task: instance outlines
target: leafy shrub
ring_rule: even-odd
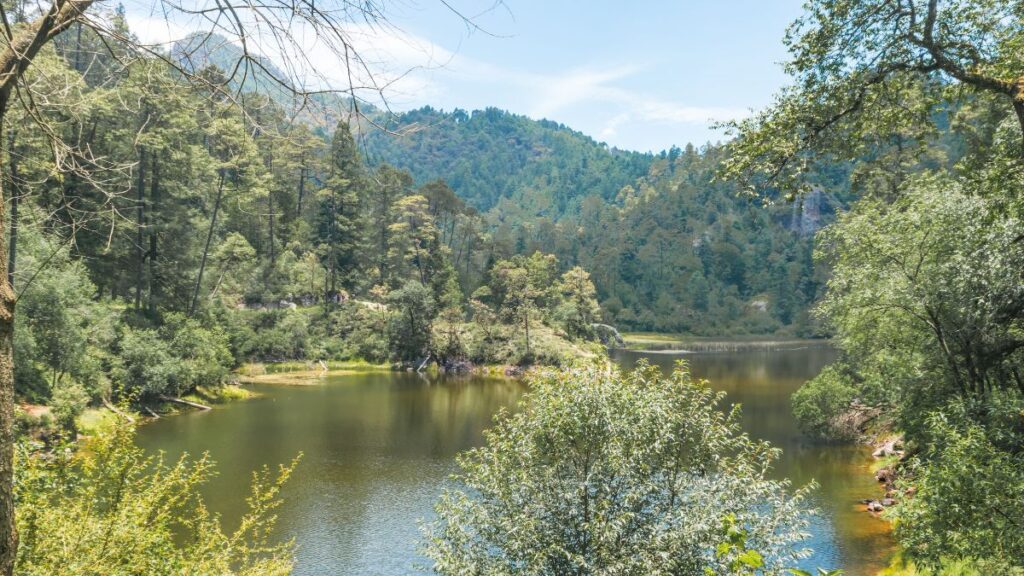
[[[115,357],[112,373],[114,379],[128,394],[137,393],[144,397],[165,394],[176,394],[180,392],[179,367],[177,359],[173,356],[170,344],[154,329],[134,329],[126,327],[120,340],[118,353]]]
[[[171,353],[181,361],[179,379],[182,389],[190,390],[200,386],[216,386],[223,383],[234,360],[231,353],[227,336],[219,327],[205,328],[197,321],[180,314],[172,314],[165,317],[165,323],[160,332],[169,341]]]
[[[74,432],[75,428],[75,420],[85,409],[89,404],[90,396],[82,386],[76,383],[62,383],[53,391],[50,403],[55,424],[63,430]]]
[[[183,574],[210,574],[246,576],[282,576],[291,572],[292,544],[271,542],[280,489],[293,469],[295,462],[272,475],[267,469],[255,475],[249,500],[250,508],[234,533],[224,533],[217,517],[209,513],[198,492],[213,472],[213,464],[205,457],[191,462],[184,457],[173,463],[145,456],[134,444],[134,430],[125,425],[102,431],[82,451],[60,450],[50,454],[36,454],[23,446],[17,453],[15,493],[18,503],[17,526],[20,538],[15,572],[21,576],[144,574],[151,576],[179,576]]]
[[[842,415],[849,410],[856,393],[849,376],[841,367],[833,365],[827,367],[816,377],[805,384],[794,393],[791,400],[794,414],[800,427],[805,434],[821,440],[833,440],[852,439],[851,434],[855,435],[856,431],[840,429],[836,424]]]
[[[897,508],[895,534],[910,559],[923,568],[938,569],[946,559],[976,559],[994,562],[1005,568],[986,573],[1009,573],[1009,568],[1024,572],[1024,532],[1020,525],[1024,512],[1024,452],[1004,450],[994,443],[985,427],[960,416],[956,409],[934,414],[928,419],[930,442],[908,468],[904,488],[913,487],[916,493]]]
[[[797,559],[806,523],[804,491],[790,493],[787,483],[769,479],[768,466],[779,452],[766,443],[754,441],[741,432],[737,409],[725,414],[718,409],[725,395],[711,391],[706,382],[695,382],[682,366],[668,377],[646,364],[627,374],[597,363],[535,375],[522,412],[502,415],[486,436],[486,446],[461,454],[457,488],[445,491],[436,507],[437,519],[425,528],[428,541],[424,551],[439,574],[733,574],[738,555],[756,552],[764,573],[777,573]],[[743,546],[716,553],[725,538],[722,523],[731,518],[744,531]]]

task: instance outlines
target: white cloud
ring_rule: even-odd
[[[258,30],[247,42],[309,90],[355,88],[357,94],[380,105],[383,99],[396,110],[428,105],[471,108],[495,105],[534,117],[564,120],[572,119],[578,129],[591,130],[601,139],[611,142],[634,139],[644,126],[662,133],[678,128],[680,132],[705,130],[712,122],[745,117],[750,113],[745,109],[694,105],[654,96],[635,88],[646,68],[632,64],[578,67],[553,73],[498,66],[451,51],[426,39],[393,26],[353,23],[345,26],[344,35],[360,59],[349,67],[342,56],[306,24],[294,24],[288,41],[281,42],[266,30]],[[167,46],[197,30],[210,28],[204,18],[180,16],[165,17],[140,0],[130,0],[126,14],[131,30],[145,43]]]

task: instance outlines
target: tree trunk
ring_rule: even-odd
[[[155,316],[157,308],[160,284],[157,271],[158,237],[159,227],[157,221],[159,214],[159,203],[160,199],[159,188],[159,166],[158,155],[154,153],[151,157],[152,168],[151,179],[151,190],[150,195],[151,201],[150,218],[152,222],[149,231],[149,249],[148,253],[149,267],[149,293],[148,306],[150,314]]]
[[[1013,104],[1014,110],[1018,119],[1021,131],[1022,141],[1024,141],[1024,97],[1019,98],[1015,98]]]
[[[193,293],[188,315],[190,317],[194,314],[197,304],[199,294],[201,287],[202,277],[204,272],[220,206],[222,198],[222,194],[225,181],[225,172],[223,168],[219,170],[218,187],[209,228]]]
[[[144,188],[145,148],[140,145],[139,149],[138,176],[136,187],[137,197],[137,224],[136,247],[136,287],[134,301],[134,306],[137,311],[141,309],[145,259],[144,237],[145,229],[145,196]]]
[[[5,233],[3,184],[0,178],[0,576],[9,576],[13,574],[18,542],[13,495],[14,393],[13,337],[16,298],[8,274],[8,256]],[[8,109],[12,92],[35,57],[46,43],[73,23],[92,4],[93,0],[79,0],[55,3],[31,23],[18,29],[0,50],[0,128]]]
[[[301,218],[303,205],[305,187],[306,173],[306,169],[304,165],[300,170],[297,200],[297,216]]]
[[[8,140],[8,156],[10,164],[11,183],[10,208],[10,234],[8,264],[8,281],[13,288],[14,284],[14,277],[16,270],[16,258],[18,223],[18,206],[20,199],[20,187],[18,183],[19,178],[17,158],[13,153],[15,136],[13,130]]]
[[[13,572],[18,539],[15,522],[13,493],[14,393],[13,338],[16,299],[8,272],[8,253],[3,244],[6,240],[3,228],[5,224],[2,179],[0,179],[0,574],[10,576]],[[6,110],[6,98],[0,104],[0,127]]]

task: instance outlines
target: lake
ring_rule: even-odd
[[[525,389],[518,381],[473,377],[431,380],[415,374],[378,372],[324,378],[321,384],[306,386],[256,385],[259,398],[158,420],[140,428],[137,440],[142,447],[176,457],[184,451],[194,454],[210,452],[220,472],[203,491],[212,510],[220,513],[231,530],[243,510],[252,469],[287,462],[301,451],[302,461],[286,488],[277,531],[298,541],[296,576],[338,574],[391,576],[416,573],[418,520],[431,516],[432,505],[454,467],[454,454],[483,442],[482,432],[502,407],[513,409]],[[865,448],[809,445],[800,438],[789,409],[789,394],[834,358],[835,352],[825,344],[803,343],[768,349],[699,353],[615,352],[615,359],[627,368],[642,357],[669,370],[677,359],[686,358],[695,376],[708,379],[744,407],[743,422],[751,435],[769,440],[785,451],[775,473],[800,485],[813,479],[821,484],[813,503],[823,512],[813,525],[811,545],[816,553],[806,566],[843,567],[850,576],[866,575],[883,566],[892,546],[886,523],[868,515],[856,501],[880,493],[867,469],[872,458]]]

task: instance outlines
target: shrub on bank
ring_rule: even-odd
[[[741,433],[738,411],[721,412],[724,394],[711,391],[706,382],[695,382],[683,366],[667,377],[659,369],[643,365],[627,375],[609,366],[594,363],[556,371],[550,370],[535,375],[521,412],[503,415],[486,435],[486,445],[459,456],[458,486],[444,493],[436,506],[437,519],[425,528],[427,539],[424,551],[438,574],[697,574],[780,573],[803,556],[802,543],[808,515],[803,490],[792,492],[787,483],[769,478],[769,464],[778,457],[778,451]]]
[[[174,463],[146,456],[134,443],[132,427],[122,424],[100,430],[84,448],[38,453],[23,445],[18,451],[14,490],[18,505],[17,525],[19,540],[15,573],[25,576],[49,576],[55,574],[144,574],[154,576],[177,576],[183,574],[213,574],[241,576],[283,576],[290,573],[293,563],[292,543],[274,543],[271,538],[281,486],[294,468],[295,462],[272,473],[267,468],[254,475],[248,510],[235,532],[224,532],[218,518],[209,513],[199,491],[213,473],[213,463],[204,457],[191,461],[183,457]]]

